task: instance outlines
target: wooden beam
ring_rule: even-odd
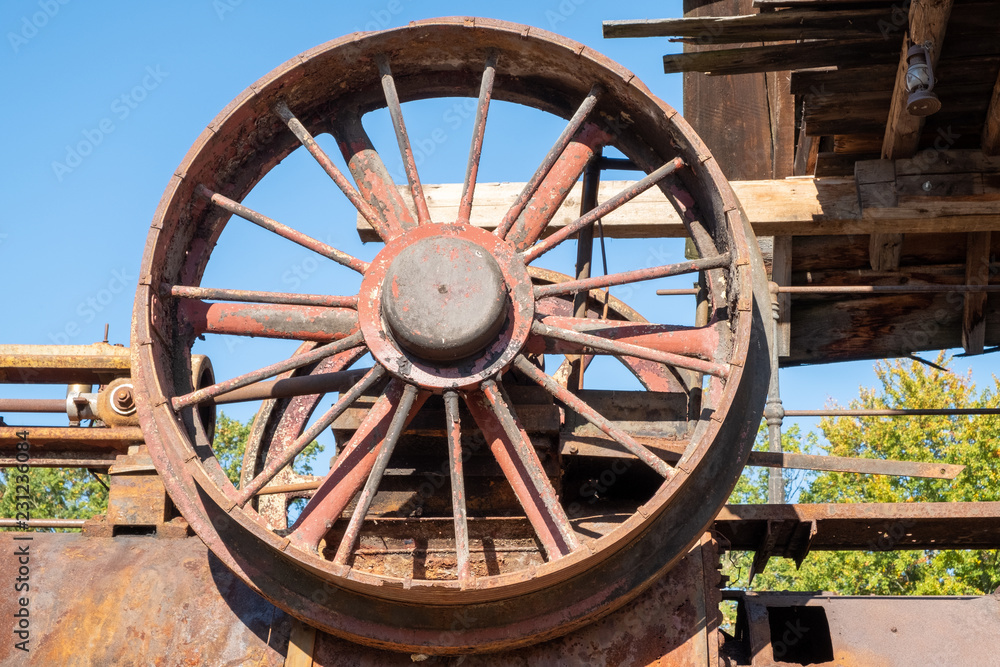
[[[907,51],[911,45],[929,43],[932,68],[936,68],[939,59],[952,6],[952,0],[914,0],[910,3],[908,38],[903,40],[883,144],[882,157],[886,159],[908,158],[913,156],[917,150],[924,118],[908,114],[907,107],[908,92],[906,87]]]
[[[704,72],[716,75],[743,74],[752,72],[775,71],[828,66],[862,66],[894,62],[896,58],[897,38],[889,34],[889,39],[829,40],[704,51],[666,55],[663,59],[665,73],[688,72]]]
[[[891,8],[834,10],[820,12],[792,9],[787,11],[737,16],[672,18],[667,19],[613,20],[603,21],[603,37],[608,38],[658,37],[680,37],[676,41],[713,44],[813,39],[844,39],[882,36],[886,24],[891,21]]]
[[[1000,72],[994,85],[983,130],[982,139],[982,150],[984,154],[991,156],[1000,155]]]
[[[791,178],[785,179],[732,182],[757,236],[811,236],[886,233],[946,233],[1000,230],[1000,197],[995,193],[964,197],[900,197],[897,206],[881,206],[872,198],[862,214],[854,178]],[[603,219],[606,236],[610,238],[686,237],[687,233],[680,218],[662,194],[654,188]],[[522,183],[482,183],[477,185],[471,223],[491,230],[523,187]],[[456,220],[462,184],[424,185],[432,219],[438,223]],[[581,190],[578,184],[573,188],[546,231],[550,234],[578,218]],[[602,181],[598,200],[604,201],[629,185],[627,181]],[[359,219],[358,231],[363,241],[377,241],[378,237],[364,219]]]
[[[981,354],[985,346],[986,322],[985,312],[988,293],[984,292],[965,294],[963,307],[962,342],[963,347],[968,354]],[[967,237],[966,284],[973,285],[989,285],[990,265],[991,231],[985,232],[970,232]]]
[[[891,160],[873,160],[871,161],[858,161],[855,165],[855,177],[862,216],[871,209],[891,209],[897,207],[896,180],[895,163]],[[870,235],[869,251],[871,268],[876,271],[896,271],[899,267],[902,244],[902,234],[873,231]]]

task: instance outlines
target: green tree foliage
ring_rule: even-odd
[[[953,481],[843,473],[811,473],[802,478],[797,503],[864,503],[991,501],[1000,500],[1000,416],[932,416],[881,418],[826,418],[819,423],[826,442],[806,441],[807,448],[838,456],[941,462],[966,465],[966,469]],[[908,526],[902,521],[868,551],[811,552],[798,570],[790,559],[772,559],[763,574],[756,575],[752,587],[762,590],[822,590],[845,594],[981,594],[993,592],[1000,584],[1000,559],[996,550],[916,551],[892,551]],[[933,369],[919,363],[898,360],[876,364],[880,388],[863,389],[851,408],[964,408],[1000,406],[1000,382],[994,376],[993,385],[979,392],[969,377]],[[766,471],[748,469],[734,494],[732,502],[764,502],[766,498]],[[727,568],[733,586],[746,586],[751,554],[733,554]],[[801,449],[803,440],[793,426],[783,444],[790,451]],[[946,366],[950,362],[941,355],[936,363]]]
[[[108,496],[106,475],[96,476],[85,469],[71,468],[43,468],[29,467],[27,473],[27,487],[30,498],[30,517],[35,518],[61,518],[84,519],[106,513]],[[213,446],[220,464],[234,484],[238,482],[243,455],[251,428],[252,418],[244,423],[219,413]],[[25,485],[23,479],[19,479],[20,472],[14,467],[0,470],[0,518],[14,518],[19,510],[17,492],[17,484]],[[318,442],[312,442],[294,461],[293,470],[300,474],[311,474],[318,450]]]

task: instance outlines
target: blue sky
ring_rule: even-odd
[[[0,342],[87,344],[101,339],[105,322],[110,324],[110,341],[126,344],[139,265],[149,224],[167,181],[198,134],[230,100],[253,82],[294,55],[351,31],[390,28],[433,16],[473,14],[514,21],[555,31],[588,45],[631,68],[658,96],[681,108],[681,77],[662,75],[660,56],[680,49],[663,39],[603,40],[601,20],[680,16],[680,1],[609,3],[592,0],[543,0],[494,3],[390,1],[341,3],[214,0],[136,3],[71,0],[9,0],[0,6],[0,71],[6,90],[0,116],[4,153],[0,207],[0,274],[3,284]],[[344,202],[333,202],[321,171],[295,154],[249,200],[274,218],[320,231],[333,218],[353,219]],[[247,287],[268,275],[289,287],[298,279],[304,292],[337,291],[324,285],[325,275],[303,249],[267,246],[245,229],[229,238],[230,260],[213,269],[214,286]],[[562,126],[544,119],[525,122],[515,112],[488,128],[482,180],[525,180]],[[446,141],[429,144],[424,182],[460,181],[443,167],[463,163],[472,121],[454,102],[403,108],[413,137],[428,139],[439,128],[446,130]],[[857,394],[857,386],[874,384],[871,362],[782,372],[786,408],[817,408],[832,398],[844,404]],[[249,370],[256,359],[253,346],[225,346],[216,341],[206,347],[221,377]],[[648,309],[675,308],[681,302],[657,300],[651,287],[621,296],[653,320]],[[288,188],[313,186],[325,193],[305,202],[289,202]],[[3,396],[60,396],[61,389],[50,387],[29,391],[2,387]],[[659,264],[677,260],[677,247],[644,248]],[[992,357],[980,358],[974,371],[981,384],[988,382]],[[344,249],[370,255],[377,249],[344,239]],[[392,134],[385,122],[385,135],[372,133],[377,145]],[[610,249],[630,252],[628,243]]]

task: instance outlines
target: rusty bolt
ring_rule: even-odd
[[[119,413],[128,413],[135,409],[135,405],[132,387],[128,385],[124,385],[115,389],[112,395],[112,405]]]

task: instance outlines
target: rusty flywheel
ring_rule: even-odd
[[[742,211],[716,162],[684,120],[621,67],[575,42],[533,28],[496,21],[458,18],[418,22],[404,28],[344,37],[297,56],[253,85],[214,120],[176,171],[158,208],[147,242],[135,307],[132,347],[139,416],[153,459],[176,506],[221,561],[274,604],[322,629],[367,644],[426,653],[483,651],[526,644],[575,628],[629,600],[685,553],[725,502],[749,454],[763,408],[768,369],[761,305],[768,303],[759,255]],[[562,274],[532,264],[647,189],[673,203],[701,259],[586,278],[570,263]],[[242,202],[279,162],[300,147],[309,152],[385,244],[369,262],[246,208]],[[295,242],[361,280],[357,294],[300,294],[201,287],[219,237],[234,215],[273,233],[275,244]],[[564,130],[520,195],[489,225],[470,223],[490,101],[502,100],[568,120]],[[437,97],[479,99],[458,215],[435,220],[422,190],[400,103]],[[290,358],[261,360],[260,369],[196,389],[191,386],[191,348],[198,336],[217,334],[300,340],[302,344]],[[702,273],[708,314],[697,327],[644,319],[603,289],[669,275]],[[645,177],[569,224],[549,224],[569,190],[605,145],[620,150]],[[230,483],[213,454],[207,420],[216,401],[263,400],[238,486]],[[336,457],[289,526],[283,504],[276,514],[267,493],[305,446],[331,425],[338,438]],[[361,123],[364,114],[387,107],[400,148],[410,191],[397,187]],[[638,379],[645,391],[615,392],[581,387],[574,378],[595,354],[614,357]],[[349,178],[313,138],[332,134],[346,161]],[[580,480],[600,480],[608,470],[619,481],[613,490],[580,494]],[[352,224],[336,234],[356,234]]]

